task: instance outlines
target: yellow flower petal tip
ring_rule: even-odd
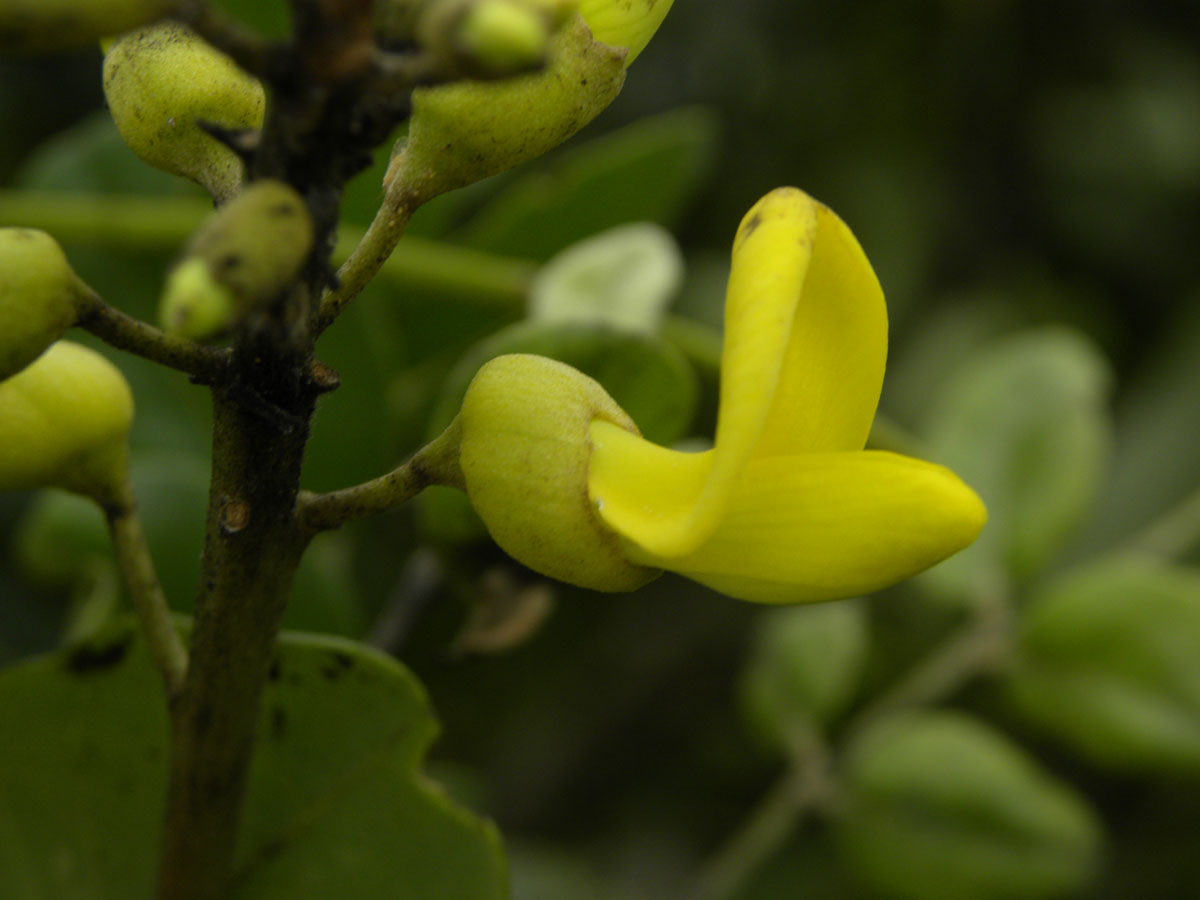
[[[601,523],[588,500],[587,475],[591,450],[588,424],[597,419],[637,434],[637,427],[598,383],[569,366],[539,356],[515,354],[495,358],[478,371],[465,396],[460,416],[459,462],[467,494],[495,541],[509,554],[531,568],[562,581],[601,591],[629,591],[646,583],[661,573],[630,562],[621,550],[617,536]]]
[[[650,41],[671,8],[674,0],[579,0],[579,12],[597,40],[614,47],[627,48],[628,54],[625,59],[626,66],[632,63]]]
[[[675,451],[647,442],[598,385],[568,367],[535,357],[512,357],[492,371],[482,369],[463,406],[463,469],[471,498],[500,545],[534,569],[577,584],[624,590],[659,568],[678,572],[736,598],[765,603],[817,602],[869,593],[914,575],[972,543],[988,515],[979,497],[952,472],[939,465],[891,453],[863,450],[879,400],[887,349],[887,312],[877,278],[851,231],[831,211],[799,190],[784,187],[763,197],[744,218],[735,237],[728,291],[718,419],[713,449],[699,454]],[[623,577],[581,575],[562,561],[582,554],[589,572],[623,571]]]

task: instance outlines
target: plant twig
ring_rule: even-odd
[[[764,795],[722,847],[704,865],[687,896],[688,900],[725,900],[735,895],[756,871],[781,848],[806,813],[826,800],[831,792],[827,769],[826,749],[814,739],[797,754],[783,774]]]
[[[983,590],[975,599],[970,621],[948,638],[915,666],[901,681],[876,699],[855,716],[849,727],[850,731],[859,730],[882,715],[901,708],[937,703],[952,695],[978,675],[999,668],[1006,660],[1010,639],[1008,598],[997,588]]]
[[[456,418],[445,432],[406,462],[384,475],[363,484],[324,494],[304,492],[300,495],[297,516],[302,529],[311,534],[335,528],[347,521],[380,513],[406,503],[431,484],[462,486],[462,477],[458,465],[459,422]]]
[[[76,325],[90,332],[112,346],[190,375],[199,382],[212,383],[228,365],[229,351],[207,347],[184,338],[168,334],[153,326],[132,317],[108,305],[97,295],[89,289]]]
[[[401,182],[392,182],[387,189],[382,203],[367,231],[337,273],[337,287],[326,292],[322,299],[314,331],[320,335],[376,275],[391,255],[404,232],[418,203]]]
[[[137,511],[132,486],[127,478],[118,488],[114,499],[104,507],[118,562],[153,661],[164,681],[169,704],[174,702],[182,689],[188,666],[188,654],[176,628],[156,573]]]
[[[1161,516],[1153,521],[1125,544],[1125,549],[1130,552],[1169,558],[1179,558],[1200,542],[1200,487]]]

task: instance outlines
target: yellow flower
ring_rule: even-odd
[[[974,492],[942,466],[888,452],[863,450],[880,396],[886,356],[887,322],[883,294],[869,263],[850,231],[831,211],[795,188],[780,188],[760,200],[743,219],[735,240],[727,297],[719,414],[713,450],[701,453],[678,452],[650,443],[599,400],[591,387],[559,388],[565,366],[552,373],[528,357],[500,358],[481,371],[463,404],[461,458],[465,487],[489,528],[508,552],[548,575],[586,586],[618,591],[646,581],[655,569],[670,569],[736,598],[769,603],[813,602],[867,593],[909,577],[969,545],[985,523],[986,511]],[[554,440],[529,421],[573,404],[592,410],[582,417],[562,411]],[[580,535],[598,531],[615,550],[582,548]],[[549,517],[536,499],[554,489],[565,499]],[[546,461],[563,459],[564,450],[586,462],[552,472]],[[593,573],[615,554],[624,566],[603,577]],[[479,502],[507,483],[505,503]],[[591,516],[593,526],[569,524],[568,515]],[[527,514],[513,510],[523,496],[531,499]],[[515,389],[521,377],[531,380],[526,390]],[[550,477],[558,487],[536,484]]]

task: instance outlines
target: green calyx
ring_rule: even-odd
[[[542,71],[495,82],[466,81],[413,91],[413,112],[407,144],[389,169],[388,184],[399,182],[413,199],[422,201],[501,172],[539,156],[561,143],[597,116],[616,97],[625,79],[624,52],[595,41],[583,20],[575,14],[550,42],[546,66]]]
[[[59,341],[21,372],[0,383],[0,491],[13,491],[44,487],[59,487],[109,502],[123,484],[127,473],[127,439],[134,412],[133,397],[121,372],[98,353],[76,344]]]
[[[57,242],[46,233],[32,229],[0,228],[0,382],[14,375],[36,359],[76,321],[86,289],[74,272]]]
[[[496,542],[514,558],[542,574],[586,588],[609,592],[634,590],[657,577],[660,571],[630,563],[621,552],[617,537],[600,522],[588,497],[588,471],[591,454],[590,424],[597,417],[637,434],[636,426],[597,382],[567,365],[534,355],[515,354],[495,358],[480,369],[467,391],[459,418],[461,430],[459,461],[466,493]]]
[[[168,13],[173,4],[171,0],[0,0],[0,49],[55,50],[88,45],[107,35],[118,34],[152,21]]]
[[[314,244],[314,225],[304,199],[291,187],[274,179],[255,182],[217,212],[194,235],[182,260],[169,275],[160,306],[160,320],[165,330],[197,340],[208,340],[227,332],[238,320],[269,304],[296,279]]]
[[[104,92],[117,127],[128,146],[148,164],[199,183],[221,202],[234,196],[241,181],[244,167],[236,154],[201,128],[197,122],[206,121],[233,130],[260,128],[265,110],[265,94],[259,82],[239,69],[235,63],[180,24],[166,21],[126,34],[112,45],[104,60]]]

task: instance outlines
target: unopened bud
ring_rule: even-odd
[[[160,320],[166,330],[202,341],[226,332],[236,321],[277,297],[297,276],[313,247],[314,229],[310,213],[302,197],[288,185],[273,179],[256,182],[210,217],[193,236],[182,261],[169,276],[160,307]]]
[[[57,242],[48,234],[32,229],[0,228],[0,381],[9,378],[36,359],[75,322],[84,288]]]
[[[101,355],[82,346],[60,340],[24,370],[0,384],[0,492],[55,486],[107,501],[126,476],[128,434],[135,409],[129,387],[121,372]]]
[[[199,183],[220,201],[233,197],[241,181],[243,165],[236,153],[201,128],[198,122],[209,122],[231,130],[255,129],[261,125],[265,106],[264,90],[258,81],[238,68],[233,61],[178,23],[166,22],[128,33],[113,44],[104,60],[104,91],[121,138],[148,164]]]

